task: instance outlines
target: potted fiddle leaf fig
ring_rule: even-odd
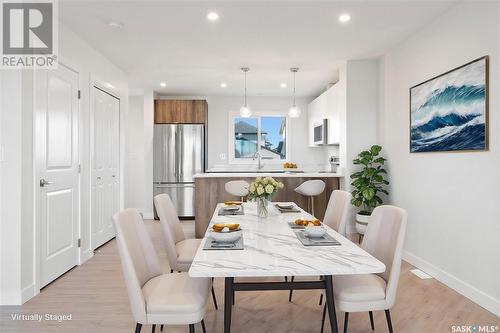
[[[374,208],[383,203],[382,199],[379,195],[380,193],[389,194],[385,187],[390,183],[384,178],[387,173],[384,167],[386,158],[379,156],[382,149],[380,145],[374,145],[368,150],[363,151],[358,154],[357,158],[353,160],[353,164],[361,166],[361,169],[357,172],[353,173],[350,177],[352,181],[351,184],[353,188],[352,193],[352,198],[351,203],[360,209],[356,216],[356,231],[362,236],[368,224],[369,218]]]

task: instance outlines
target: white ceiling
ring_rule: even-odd
[[[367,58],[379,56],[414,32],[439,16],[453,5],[453,1],[399,1],[142,1],[59,1],[61,20],[129,75],[131,89],[152,89],[164,95],[241,95],[243,90],[243,75],[238,68],[248,66],[252,69],[248,75],[248,95],[281,96],[290,95],[291,81],[290,67],[301,67],[297,77],[297,94],[301,96],[314,96],[319,94],[334,77],[336,63],[341,60]],[[219,12],[220,18],[215,24],[207,21],[206,16],[209,9]],[[338,15],[349,12],[353,20],[346,24],[338,23]],[[123,28],[119,29],[108,26],[109,21],[122,22]],[[220,88],[220,82],[227,82],[228,88]],[[282,82],[288,83],[288,88],[279,88]],[[164,89],[159,86],[161,81],[168,83]]]

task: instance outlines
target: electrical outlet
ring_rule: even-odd
[[[220,153],[219,157],[220,157],[221,160],[225,160],[226,158],[226,154],[224,153]]]

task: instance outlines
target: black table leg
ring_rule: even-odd
[[[325,293],[328,310],[329,315],[329,319],[332,333],[338,333],[337,321],[334,302],[334,298],[332,280],[332,276],[326,275],[328,276],[324,276],[325,280]]]
[[[224,315],[224,333],[230,333],[231,319],[232,306],[233,300],[233,286],[234,278],[232,277],[226,277],[225,280],[225,288]]]

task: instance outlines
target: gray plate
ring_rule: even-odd
[[[324,236],[316,238],[308,237],[302,230],[301,230],[294,231],[297,237],[301,242],[304,246],[338,246],[342,244],[340,243],[331,236],[329,234],[325,234]]]
[[[240,207],[240,209],[236,210],[225,210],[225,209],[221,207],[218,212],[219,217],[220,216],[237,215],[244,215],[244,208],[242,204]]]
[[[294,206],[293,207],[289,209],[290,208],[280,208],[276,203],[275,207],[282,213],[300,213],[301,211],[301,210]]]
[[[203,250],[242,250],[244,249],[243,240],[243,235],[241,238],[234,243],[228,243],[216,242],[210,237],[208,237],[204,245]]]

